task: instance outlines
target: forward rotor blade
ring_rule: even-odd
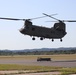
[[[33,18],[29,19],[32,20],[42,18],[47,17],[46,15],[44,16]],[[52,14],[49,16],[53,16],[58,14]]]
[[[44,21],[47,22],[59,22],[57,21]]]
[[[19,20],[24,21],[27,19],[23,19],[11,18],[6,18],[0,17],[0,19],[8,20],[12,20],[21,21]],[[41,18],[48,17],[46,16],[43,16],[39,17],[28,19],[26,20],[32,20]],[[51,14],[53,15],[49,15],[51,16],[58,15],[56,14]]]
[[[9,20],[17,20],[15,21],[21,20],[25,21],[25,19],[21,19],[11,18],[6,18],[0,17],[0,19]]]

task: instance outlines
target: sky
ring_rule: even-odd
[[[57,13],[58,15],[53,16],[58,19],[65,20],[76,20],[76,0],[0,0],[0,17],[4,17],[17,18],[27,19],[32,18],[43,16],[42,12],[43,13],[49,14],[52,15],[50,14],[55,14]],[[70,23],[66,23],[66,27],[67,35],[63,38],[63,42],[59,42],[61,41],[59,39],[55,39],[53,43],[51,40],[47,39],[46,39],[42,41],[40,41],[40,39],[36,37],[36,39],[34,42],[31,37],[26,35],[25,36],[20,33],[19,30],[19,29],[23,27],[24,22],[22,21],[12,21],[0,20],[0,50],[8,49],[15,50],[26,49],[43,48],[51,48],[68,47],[76,47],[76,24],[75,22]],[[32,21],[34,25],[42,26],[46,27],[50,27],[51,28],[54,24],[54,22],[46,22],[44,21],[49,21],[54,20],[48,17],[45,18],[33,20]]]

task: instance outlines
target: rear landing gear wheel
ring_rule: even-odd
[[[52,39],[52,42],[54,42],[54,39]]]
[[[40,39],[41,40],[43,40],[42,36]]]
[[[35,40],[34,36],[32,39],[33,40]]]

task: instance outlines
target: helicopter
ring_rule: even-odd
[[[8,20],[12,20],[21,21],[19,20],[24,21],[24,25],[23,28],[22,28],[18,31],[21,31],[19,32],[25,35],[28,35],[32,37],[32,40],[35,40],[35,37],[40,37],[40,40],[42,40],[46,38],[48,39],[52,39],[52,43],[54,40],[55,39],[60,39],[61,43],[63,41],[62,38],[67,34],[66,29],[66,24],[63,22],[76,22],[76,20],[60,20],[56,18],[55,18],[52,16],[57,14],[49,15],[48,15],[44,13],[42,14],[46,16],[44,16],[30,19],[22,19],[10,18],[6,18],[0,17],[0,19]],[[49,17],[58,21],[55,23],[54,23],[53,27],[49,28],[40,26],[34,25],[33,24],[31,21],[32,19],[36,19],[43,18],[45,17]]]

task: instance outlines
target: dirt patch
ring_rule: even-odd
[[[20,71],[16,70],[14,71],[0,71],[0,74],[9,74],[22,75],[52,75],[56,74],[57,75],[61,73],[59,72],[47,72],[35,73],[26,73],[29,71]]]
[[[59,75],[61,73],[59,72],[45,72],[41,73],[35,73],[23,74],[16,74],[19,75]]]
[[[0,71],[0,74],[19,74],[28,72],[30,71],[26,71],[20,70],[22,71],[15,70],[12,70],[8,71]]]

